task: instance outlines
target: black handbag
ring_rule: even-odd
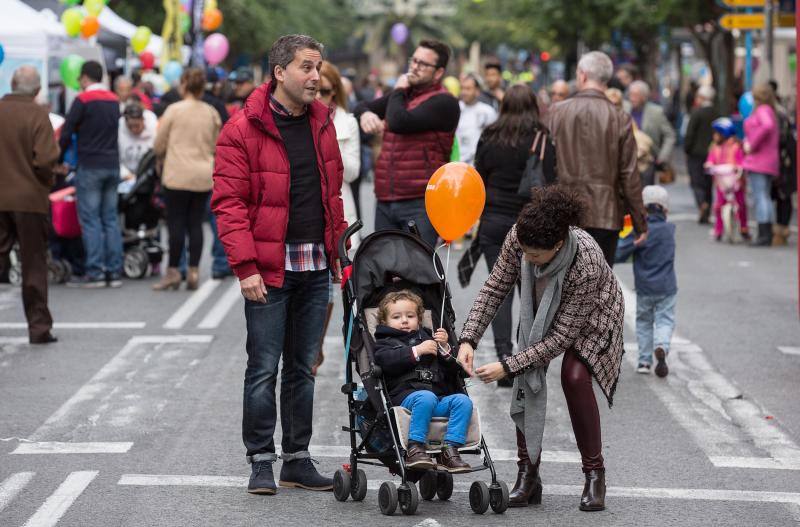
[[[545,186],[546,182],[543,167],[543,162],[547,141],[547,134],[541,130],[537,130],[536,134],[530,150],[530,153],[517,190],[518,195],[527,199],[531,198],[531,189]]]

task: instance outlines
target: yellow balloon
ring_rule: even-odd
[[[80,33],[81,27],[81,23],[83,19],[83,15],[80,9],[76,7],[68,8],[62,13],[61,20],[66,32],[69,37],[77,37]]]
[[[444,86],[453,96],[458,97],[460,93],[460,82],[456,77],[452,76],[447,76],[443,81]]]
[[[105,6],[105,0],[84,0],[83,6],[87,13],[91,16],[98,16]]]
[[[138,54],[145,50],[149,42],[152,35],[151,31],[148,27],[144,26],[139,26],[136,30],[134,34],[131,39],[131,46],[134,52]]]

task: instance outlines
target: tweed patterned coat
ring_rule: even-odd
[[[611,407],[620,372],[623,348],[624,299],[619,285],[600,248],[591,236],[581,229],[574,229],[579,244],[574,261],[565,278],[561,302],[550,329],[541,341],[504,360],[504,367],[513,377],[531,368],[543,367],[567,349],[574,349],[600,385]],[[505,298],[518,281],[523,256],[514,225],[507,235],[497,262],[471,308],[459,340],[476,346]]]

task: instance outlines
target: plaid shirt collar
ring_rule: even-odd
[[[279,115],[289,117],[293,117],[305,114],[308,108],[306,104],[303,107],[303,111],[299,114],[295,115],[276,99],[272,93],[270,93],[269,104],[271,110]]]

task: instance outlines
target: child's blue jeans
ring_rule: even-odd
[[[456,394],[445,396],[440,398],[432,392],[427,390],[420,390],[410,394],[402,401],[402,406],[411,411],[411,417],[408,440],[421,443],[425,442],[432,417],[448,417],[449,421],[447,431],[444,439],[446,443],[456,446],[461,446],[465,443],[467,431],[471,419],[473,406],[471,399],[466,394]]]
[[[647,295],[637,294],[636,331],[639,353],[638,363],[651,365],[653,361],[653,352],[656,347],[661,347],[668,354],[675,323],[675,316],[676,295]]]

